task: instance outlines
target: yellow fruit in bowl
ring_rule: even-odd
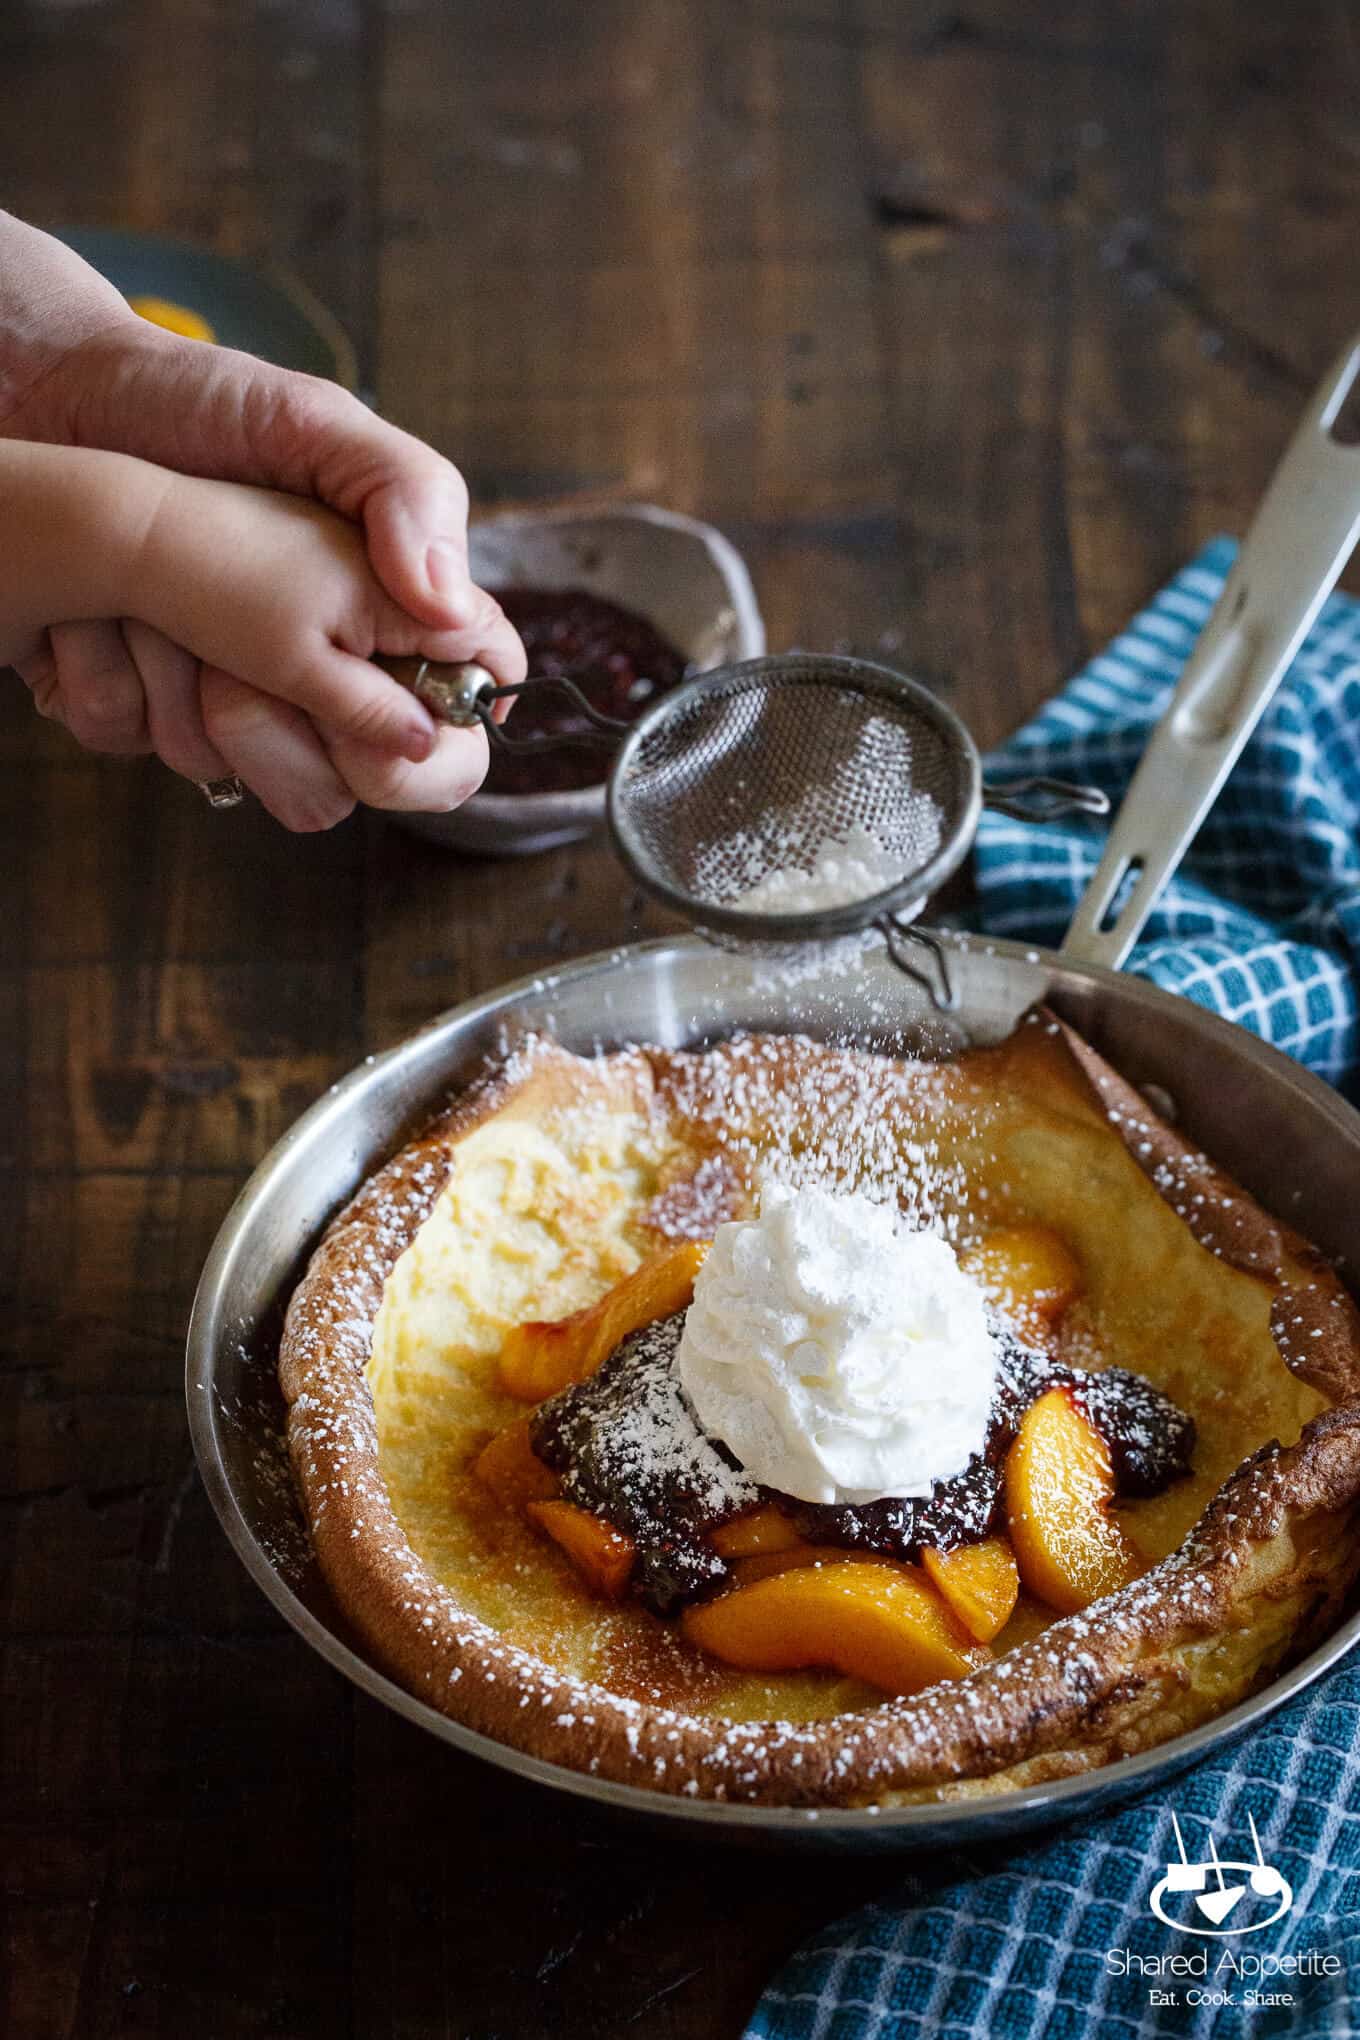
[[[154,295],[137,295],[128,299],[132,310],[140,317],[148,322],[180,336],[212,343],[216,337],[214,328],[202,316],[191,309]]]

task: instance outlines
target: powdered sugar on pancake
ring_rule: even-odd
[[[1189,1542],[1142,1580],[958,1682],[808,1724],[720,1719],[629,1697],[559,1670],[474,1617],[411,1549],[378,1470],[376,1427],[364,1370],[387,1276],[436,1203],[464,1117],[441,1122],[370,1181],[328,1232],[290,1309],[280,1373],[291,1407],[289,1438],[323,1568],[344,1589],[378,1659],[445,1714],[549,1762],[699,1799],[781,1802],[816,1820],[822,1807],[944,1787],[1024,1760],[1028,1782],[1077,1770],[1158,1741],[1153,1680],[1174,1675],[1183,1643],[1218,1634],[1233,1611],[1233,1580],[1291,1509],[1341,1508],[1353,1502],[1360,1410],[1329,1410],[1297,1448],[1267,1447],[1233,1480]],[[703,1153],[718,1153],[747,1180],[770,1158],[786,1179],[857,1182],[949,1233],[967,1207],[966,1185],[910,1132],[944,1073],[849,1056],[809,1060],[811,1111],[783,1102],[777,1065],[788,1044],[758,1036],[708,1057],[657,1056],[660,1109],[689,1115]],[[555,1047],[532,1043],[513,1057],[484,1095],[503,1098]]]
[[[911,1224],[955,1239],[968,1232],[971,1191],[966,1169],[943,1155],[940,1142],[924,1129],[951,1086],[947,1064],[897,1061],[860,1051],[831,1048],[798,1036],[736,1035],[717,1054],[677,1052],[662,1059],[660,1085],[662,1104],[678,1113],[701,1148],[719,1154],[752,1186],[759,1182],[859,1192],[879,1202],[892,1203]]]

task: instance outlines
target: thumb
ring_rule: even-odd
[[[469,574],[467,531],[467,491],[456,469],[416,441],[409,442],[418,456],[394,459],[364,497],[361,513],[371,565],[390,597],[408,614],[436,629],[470,630],[480,618],[484,603]]]

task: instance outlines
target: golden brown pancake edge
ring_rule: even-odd
[[[992,1792],[1092,1769],[1164,1742],[1235,1705],[1337,1626],[1360,1568],[1360,1313],[1326,1261],[1195,1150],[1073,1031],[1039,1014],[1042,1055],[1075,1104],[1107,1121],[1171,1208],[1191,1183],[1181,1215],[1206,1247],[1273,1288],[1271,1319],[1286,1364],[1329,1402],[1287,1448],[1267,1440],[1221,1489],[1177,1552],[1140,1580],[965,1678],[870,1709],[806,1723],[721,1721],[631,1699],[559,1671],[473,1617],[410,1547],[379,1470],[377,1428],[364,1368],[386,1278],[435,1205],[459,1142],[497,1113],[532,1116],[595,1086],[643,1104],[673,1089],[678,1056],[639,1048],[587,1062],[540,1041],[489,1069],[365,1185],[329,1227],[289,1305],[279,1359],[291,1455],[321,1569],[339,1604],[381,1667],[416,1696],[470,1728],[545,1761],[645,1789],[732,1801],[805,1806],[890,1805]],[[1221,1677],[1226,1638],[1240,1651],[1244,1636],[1261,1649]],[[769,1053],[797,1065],[795,1039],[780,1036]]]

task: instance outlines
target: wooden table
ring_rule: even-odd
[[[384,410],[461,461],[479,505],[591,489],[655,499],[714,518],[747,553],[776,645],[854,646],[937,679],[986,743],[1011,729],[1207,535],[1242,527],[1311,381],[1359,316],[1360,41],[1347,0],[1048,1],[792,0],[458,0],[278,0],[253,12],[227,0],[10,9],[0,21],[3,190],[28,217],[153,227],[288,259],[347,322]],[[269,1612],[219,1534],[192,1467],[181,1399],[181,1338],[198,1267],[238,1183],[301,1108],[364,1054],[499,979],[658,928],[599,845],[521,863],[458,864],[369,819],[320,838],[287,838],[257,811],[218,815],[159,768],[90,762],[15,698],[3,720],[3,897],[7,1321],[4,1859],[10,1910],[3,2032],[35,2036],[675,2036],[735,2034],[764,1977],[802,1937],[898,1879],[892,1862],[731,1855],[610,1827],[443,1750],[334,1678]]]

